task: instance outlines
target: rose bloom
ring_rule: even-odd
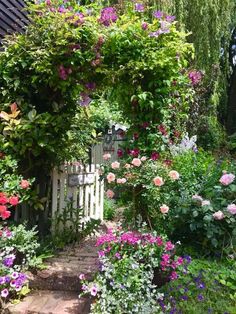
[[[0,214],[6,211],[7,209],[8,208],[4,205],[0,205]]]
[[[135,166],[138,167],[141,165],[141,160],[138,158],[134,158],[131,163]]]
[[[161,213],[164,214],[168,213],[169,209],[169,207],[167,205],[163,204],[160,208]]]
[[[19,201],[19,198],[16,196],[11,196],[9,199],[9,203],[13,206],[14,206],[18,205]]]
[[[222,220],[224,217],[224,213],[222,211],[218,211],[213,214],[213,218],[216,220]]]
[[[115,181],[116,176],[115,175],[115,174],[110,172],[109,174],[108,172],[107,178],[106,176],[108,183],[114,182],[112,181]]]
[[[112,199],[114,196],[114,192],[111,190],[109,188],[106,192],[106,195],[107,197]]]
[[[160,187],[161,186],[164,184],[163,178],[159,176],[158,176],[154,178],[153,181],[155,185]]]
[[[202,206],[209,206],[210,205],[210,201],[208,200],[203,200],[202,202]]]
[[[5,211],[0,214],[3,220],[4,220],[10,217],[11,213],[12,212],[5,210],[7,211]]]
[[[201,202],[203,201],[203,198],[199,195],[195,194],[192,196],[192,200],[195,200]]]
[[[126,163],[124,166],[124,168],[128,169],[132,166],[130,164]]]
[[[235,178],[235,175],[231,174],[231,173],[229,174],[225,173],[227,174],[223,174],[219,181],[222,185],[227,186],[233,182]]]
[[[236,205],[235,204],[231,204],[227,206],[227,209],[231,214],[236,215]]]
[[[116,161],[111,164],[112,169],[119,169],[120,165],[120,163]]]
[[[20,184],[21,188],[26,189],[30,186],[30,185],[29,181],[25,180],[22,180]]]
[[[169,177],[173,180],[178,180],[180,176],[180,175],[177,171],[173,170],[172,169],[169,173]]]
[[[142,162],[147,160],[147,158],[148,157],[144,156],[140,158],[142,159],[141,160]]]
[[[111,158],[111,154],[107,153],[103,155],[103,159],[105,160],[109,160]]]
[[[118,178],[117,181],[118,184],[122,184],[126,183],[127,179],[126,181],[126,178]]]

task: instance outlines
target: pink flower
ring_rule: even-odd
[[[112,199],[113,198],[115,194],[112,190],[108,189],[106,192],[106,195],[107,197]]]
[[[96,296],[98,290],[96,285],[93,285],[90,290],[90,292],[92,296]]]
[[[117,178],[117,183],[119,184],[123,184],[127,182],[127,179],[123,178],[119,178],[118,180]]]
[[[147,158],[148,157],[144,156],[140,158],[142,159],[141,160],[142,162],[147,160]]]
[[[134,158],[131,163],[135,166],[138,167],[141,165],[141,160],[138,158]]]
[[[8,289],[3,289],[1,292],[1,296],[2,298],[6,298],[8,295],[9,294]]]
[[[171,180],[178,180],[180,176],[178,172],[174,170],[171,170],[169,173],[169,178],[170,176]]]
[[[116,252],[118,253],[115,253],[115,257],[118,259],[121,259],[121,257],[120,253]]]
[[[111,158],[111,154],[107,153],[103,155],[103,159],[105,160],[109,160]]]
[[[236,205],[235,204],[231,204],[227,206],[227,209],[231,214],[235,215],[236,213]]]
[[[141,26],[143,30],[147,30],[148,26],[148,23],[144,22],[142,22]]]
[[[165,250],[168,251],[170,251],[174,249],[175,247],[175,246],[171,241],[167,241],[165,246]]]
[[[17,196],[13,196],[9,198],[9,202],[12,206],[16,206],[19,202],[19,198]]]
[[[12,212],[5,210],[7,211],[2,212],[1,215],[2,219],[4,220],[10,217],[11,213]]]
[[[173,271],[170,276],[171,281],[172,280],[176,280],[178,278],[178,274],[174,271]]]
[[[152,152],[151,157],[150,158],[155,161],[156,160],[160,158],[160,154],[157,152]]]
[[[161,237],[159,235],[156,239],[156,242],[158,246],[162,246],[163,245],[163,241]]]
[[[158,176],[154,178],[153,181],[155,185],[160,187],[161,186],[164,184],[163,178],[159,176]]]
[[[8,199],[5,193],[0,193],[0,204],[4,205],[5,204],[8,202]]]
[[[20,184],[20,185],[22,189],[26,189],[29,188],[30,184],[28,180],[22,180]]]
[[[183,264],[184,260],[182,257],[178,257],[177,262],[178,267],[179,266]]]
[[[119,169],[120,165],[121,164],[117,161],[113,162],[111,165],[112,169]]]
[[[213,214],[213,218],[216,220],[222,220],[224,217],[224,213],[222,211],[218,211]]]
[[[115,175],[115,174],[110,172],[109,174],[108,172],[107,178],[106,176],[108,183],[114,182],[112,181],[115,181],[116,176]]]
[[[225,173],[227,174],[223,174],[219,181],[222,185],[227,186],[233,182],[235,178],[235,175],[231,174],[231,173],[229,174]]]
[[[160,208],[161,213],[164,214],[168,213],[169,209],[169,207],[167,205],[163,204]]]
[[[4,205],[0,205],[0,215],[6,211],[7,209],[8,208]]]
[[[208,200],[203,200],[202,202],[202,206],[209,206],[210,205],[210,201]]]
[[[192,200],[195,200],[201,202],[203,201],[203,198],[200,196],[196,194],[192,196]]]
[[[81,280],[85,280],[85,275],[83,273],[79,275],[79,279]]]

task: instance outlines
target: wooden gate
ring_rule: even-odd
[[[66,207],[68,201],[73,202],[73,208],[83,208],[84,219],[87,220],[90,218],[99,219],[103,220],[103,213],[104,191],[104,184],[103,180],[100,180],[99,169],[99,165],[95,166],[94,164],[87,166],[83,166],[78,163],[72,164],[66,164],[61,166],[59,170],[54,169],[53,174],[52,199],[52,219],[58,214],[62,213],[64,208]]]

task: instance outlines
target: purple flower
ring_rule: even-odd
[[[200,289],[204,289],[205,288],[205,284],[202,282],[201,282],[197,284],[197,287]]]
[[[188,76],[191,81],[192,85],[194,86],[200,83],[200,82],[202,78],[202,73],[199,71],[194,71],[196,70],[189,72]]]
[[[0,285],[6,284],[5,283],[5,277],[0,277]]]
[[[115,253],[115,257],[118,259],[121,259],[121,257],[120,253],[116,252],[118,253]]]
[[[164,13],[162,11],[158,10],[159,11],[155,11],[153,14],[154,17],[158,19],[162,19],[164,17]]]
[[[86,291],[88,287],[86,286],[88,285],[83,284],[81,288],[83,290],[81,291]]]
[[[105,7],[107,8],[103,8],[101,12],[100,19],[99,17],[99,22],[105,26],[109,26],[111,23],[116,22],[116,21],[118,18],[118,16],[117,16],[115,8],[111,7]]]
[[[144,12],[144,5],[140,3],[135,3],[135,11],[140,12]]]
[[[148,28],[148,23],[146,22],[142,22],[141,26],[143,30],[147,30]]]
[[[5,283],[9,283],[11,280],[10,276],[5,276]]]
[[[10,255],[4,258],[3,261],[3,265],[6,267],[11,267],[13,264],[15,259],[15,255],[13,254],[11,255]]]
[[[13,279],[17,279],[19,277],[19,273],[17,272],[13,272],[11,275],[11,276]]]
[[[88,82],[85,86],[87,89],[92,91],[96,89],[96,83],[94,82]]]
[[[98,256],[100,257],[104,257],[105,256],[105,252],[103,251],[98,251]]]
[[[198,295],[198,300],[201,301],[205,300],[204,299],[204,296],[201,294]]]
[[[15,286],[15,291],[18,292],[22,289],[22,286],[18,285]]]
[[[80,97],[81,95],[80,106],[85,107],[87,107],[90,103],[92,101],[88,94],[84,92],[81,92]]]
[[[188,300],[188,296],[187,295],[183,295],[182,297],[181,295],[181,298],[183,301],[187,301]]]
[[[159,37],[160,33],[159,31],[157,31],[149,33],[149,37]]]
[[[9,294],[9,293],[8,289],[3,289],[1,292],[1,296],[2,298],[6,298]]]
[[[65,13],[67,11],[64,6],[60,6],[58,9],[58,12],[61,13]]]
[[[171,23],[172,22],[174,21],[176,17],[174,16],[167,15],[165,19],[166,19],[166,21]]]

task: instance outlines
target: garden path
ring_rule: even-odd
[[[91,301],[89,298],[83,298],[79,299],[78,295],[81,291],[81,284],[79,278],[80,273],[84,273],[88,279],[92,279],[98,268],[97,251],[98,250],[95,245],[96,236],[87,238],[80,244],[71,245],[66,247],[54,257],[49,259],[46,263],[47,268],[34,274],[30,274],[30,288],[32,288],[32,292],[19,304],[9,306],[6,313],[9,314],[85,314],[89,313]],[[109,226],[104,223],[99,233],[105,232]]]

